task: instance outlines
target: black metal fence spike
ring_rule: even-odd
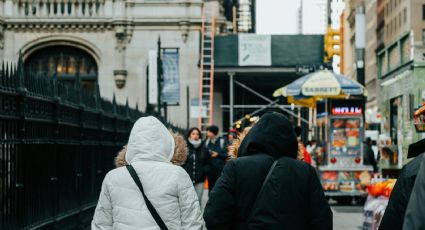
[[[110,111],[114,114],[118,113],[117,112],[117,107],[116,96],[114,92],[113,94],[112,107],[112,111]]]
[[[3,60],[2,65],[2,69],[0,71],[1,71],[0,76],[0,85],[1,87],[5,87],[4,83],[5,71],[5,64]]]
[[[3,62],[2,60],[2,67],[0,71],[1,71],[1,76],[4,76],[5,64],[4,60]]]
[[[8,87],[7,82],[8,77],[9,79],[9,65],[10,64],[6,63],[4,69],[5,67],[4,71],[3,86],[7,88]]]

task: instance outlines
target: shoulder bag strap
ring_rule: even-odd
[[[142,184],[136,172],[132,166],[131,165],[127,165],[126,167],[134,181],[140,190],[142,194],[146,204],[152,216],[153,217],[160,228],[162,230],[168,230],[164,222],[159,215],[156,210],[151,203],[145,194]]]
[[[278,162],[278,158],[277,160],[275,160],[271,166],[265,179],[259,192],[251,209],[250,215],[249,216],[247,220],[247,221],[251,220],[254,214],[255,207],[258,201],[258,198],[262,193],[264,189],[266,183],[269,179],[274,169]]]

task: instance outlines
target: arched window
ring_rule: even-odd
[[[86,52],[80,49],[68,46],[51,46],[36,51],[28,56],[24,62],[25,69],[27,73],[35,74],[36,76],[51,77],[71,83],[74,83],[79,76],[83,88],[93,90],[97,80],[98,70],[96,62],[92,56]]]

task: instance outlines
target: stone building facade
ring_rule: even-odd
[[[138,105],[140,109],[145,110],[147,103],[147,72],[149,60],[148,55],[150,50],[157,50],[157,41],[160,36],[162,48],[172,48],[178,51],[179,95],[179,102],[173,106],[168,106],[169,121],[181,127],[187,127],[188,109],[187,98],[195,98],[199,96],[199,75],[200,31],[202,20],[202,8],[204,4],[204,0],[114,0],[30,0],[1,0],[0,5],[0,59],[9,62],[16,62],[21,54],[26,67],[34,72],[70,81],[74,80],[77,73],[81,80],[86,83],[89,89],[94,81],[98,82],[102,97],[112,99],[115,94],[117,102],[123,104],[128,100],[130,106]],[[218,2],[210,2],[213,6],[209,12],[218,14]],[[189,119],[189,125],[196,125],[196,119]]]

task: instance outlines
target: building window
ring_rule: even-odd
[[[390,108],[390,128],[391,126],[390,135],[392,140],[394,144],[398,145],[398,129],[402,127],[398,127],[399,119],[399,114],[401,114],[402,106],[402,97],[398,97],[390,100],[391,105]]]
[[[388,3],[386,3],[385,8],[385,15],[388,16],[388,10],[389,12]]]
[[[395,16],[392,21],[392,27],[393,27],[392,31],[395,35],[396,31],[396,22],[397,18]]]
[[[386,35],[388,39],[389,36],[389,24],[387,24],[386,27]]]
[[[390,22],[390,34],[392,37],[393,33],[393,18]]]
[[[422,17],[424,21],[425,19],[425,4],[423,4],[422,9],[422,16],[424,17]]]
[[[404,24],[408,23],[407,22],[407,8],[404,8],[403,12]]]
[[[425,28],[423,31],[423,43],[425,46]]]
[[[93,90],[95,86],[95,82],[97,81],[98,70],[96,62],[91,55],[80,49],[68,46],[53,46],[38,50],[31,54],[26,59],[24,63],[25,71],[36,76],[47,77],[52,77],[70,83],[74,83],[78,76],[80,78],[83,88]]]

